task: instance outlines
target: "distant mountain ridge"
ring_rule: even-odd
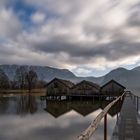
[[[99,84],[102,85],[112,79],[116,80],[117,81],[127,87],[132,88],[139,88],[140,86],[139,82],[140,80],[140,67],[137,67],[131,70],[128,70],[124,68],[118,68],[111,71],[107,74],[101,77],[82,77],[78,77],[70,71],[67,69],[60,69],[47,66],[35,66],[23,65],[26,67],[34,70],[37,74],[39,79],[42,80],[47,81],[47,82],[51,80],[56,77],[59,78],[63,79],[70,80],[76,83],[82,80],[88,80]],[[13,80],[16,73],[16,69],[20,67],[20,65],[0,65],[0,69],[4,71],[7,76],[8,76],[10,80]]]
[[[13,80],[16,74],[17,67],[18,69],[21,66],[23,66],[27,68],[27,69],[31,69],[35,71],[37,74],[39,79],[45,80],[46,81],[50,80],[55,77],[62,78],[70,79],[71,78],[75,78],[75,75],[73,73],[66,69],[59,69],[46,66],[37,66],[21,65],[0,65],[0,69],[4,71],[7,76],[8,76],[10,80]]]
[[[136,89],[137,87],[137,90],[140,86],[140,67],[137,67],[135,68],[131,70],[130,70],[123,68],[118,68],[114,70],[113,70],[104,76],[104,80],[102,84],[103,84],[112,79],[116,80],[117,81],[130,89]]]

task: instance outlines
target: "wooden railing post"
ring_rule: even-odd
[[[107,140],[107,113],[104,117],[104,140]]]
[[[139,97],[137,95],[137,113],[139,110]]]

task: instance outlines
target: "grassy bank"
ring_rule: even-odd
[[[14,95],[22,94],[26,94],[30,92],[27,90],[0,90],[0,94],[2,95],[5,94],[3,95],[7,94],[5,95],[12,94],[16,94]],[[46,93],[46,89],[32,89],[30,94],[35,94],[44,95]]]

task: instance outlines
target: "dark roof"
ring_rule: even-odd
[[[91,86],[97,88],[95,89],[100,89],[100,86],[98,84],[85,80],[82,81],[72,87],[73,88],[74,88],[82,84],[83,83],[85,83]]]
[[[113,82],[114,83],[125,89],[127,88],[125,87],[116,81],[112,79],[113,80],[111,80],[102,86],[101,89],[108,85],[109,84]]]
[[[72,88],[70,87],[75,86],[73,85],[75,84],[70,81],[57,78],[54,78],[54,79],[50,81],[47,85],[48,86],[49,85],[56,80],[69,88]]]

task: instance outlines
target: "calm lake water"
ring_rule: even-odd
[[[40,96],[36,96],[26,95],[28,96],[18,95],[20,96],[8,97],[0,97],[0,140],[76,140],[77,136],[89,125],[108,103],[109,102],[89,101],[70,101],[72,102],[66,101],[52,101],[40,100]],[[119,113],[121,107],[121,103],[117,104],[119,105],[114,106],[112,110],[111,109],[108,115],[108,138],[110,139],[111,136],[116,123],[116,114]],[[96,132],[91,139],[96,140],[103,140],[103,119],[100,125]]]

